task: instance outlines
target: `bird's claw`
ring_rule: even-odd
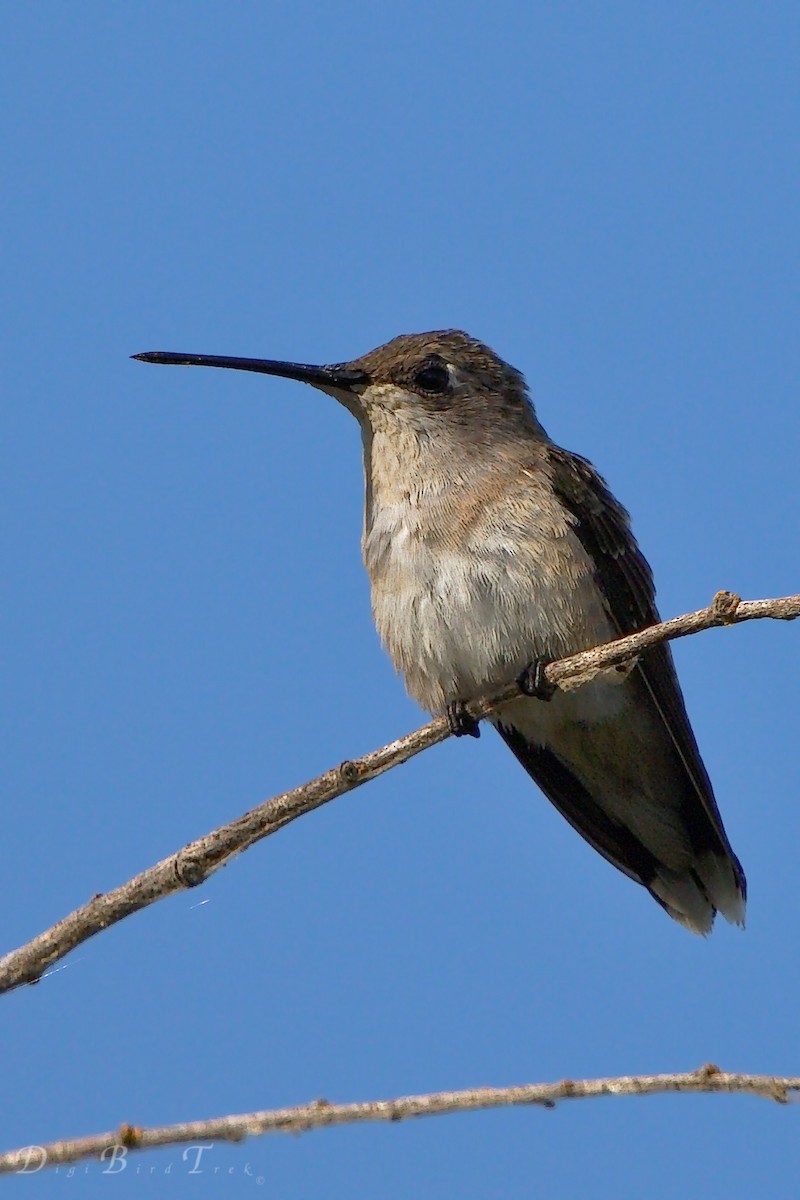
[[[479,721],[471,715],[463,701],[454,701],[447,704],[446,709],[446,715],[451,733],[457,737],[468,735],[476,738],[480,737]]]
[[[517,681],[521,692],[525,695],[545,702],[551,700],[557,689],[556,685],[552,683],[546,678],[545,671],[548,662],[543,659],[536,659],[529,664],[519,676]]]

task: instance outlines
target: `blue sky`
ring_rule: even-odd
[[[357,428],[331,400],[292,383],[244,375],[145,367],[127,356],[151,348],[327,361],[351,358],[399,333],[458,325],[486,341],[528,376],[541,420],[556,441],[593,459],[627,507],[656,575],[664,616],[701,607],[721,587],[755,598],[797,591],[798,15],[797,5],[588,3],[412,4],[44,3],[7,8],[3,36],[3,525],[4,824],[2,950],[17,946],[78,905],[266,797],[411,729],[422,720],[376,641],[359,550],[362,481]],[[444,745],[259,845],[200,890],[155,906],[81,948],[52,977],[2,1000],[2,1144],[9,1147],[133,1123],[156,1124],[309,1101],[366,1099],[441,1088],[689,1069],[711,1060],[728,1069],[798,1073],[797,626],[763,622],[695,637],[675,647],[688,707],[751,893],[747,932],[720,924],[711,939],[692,938],[589,849],[551,809],[495,737]],[[94,1166],[27,1184],[37,1194],[192,1196],[258,1192],[277,1197],[615,1195],[796,1196],[798,1115],[750,1098],[667,1097],[483,1114],[214,1147],[205,1174],[190,1178],[177,1150],[141,1158],[113,1183]]]

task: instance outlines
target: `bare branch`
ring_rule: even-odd
[[[451,736],[446,718],[438,718],[419,729],[375,751],[343,763],[306,784],[268,800],[233,821],[210,832],[106,894],[100,894],[25,945],[0,959],[0,993],[38,980],[47,968],[91,937],[133,913],[172,894],[200,884],[239,853],[303,815],[370,780]],[[656,643],[692,634],[712,627],[768,617],[789,620],[800,616],[800,595],[744,602],[730,592],[719,592],[710,606],[547,665],[546,680],[565,689],[584,685],[600,671],[624,663]],[[469,713],[480,720],[501,704],[520,695],[516,682],[468,704]]]
[[[30,1146],[0,1154],[0,1173],[32,1173],[46,1167],[94,1158],[117,1159],[127,1151],[218,1140],[237,1142],[251,1136],[280,1132],[299,1133],[335,1125],[406,1119],[493,1108],[536,1105],[552,1110],[559,1101],[611,1096],[639,1096],[672,1093],[729,1093],[753,1095],[786,1105],[800,1089],[800,1077],[789,1077],[728,1073],[709,1063],[695,1072],[583,1080],[493,1088],[489,1087],[406,1096],[392,1099],[336,1105],[321,1099],[302,1106],[243,1114],[154,1128],[143,1128],[124,1124],[117,1130],[78,1139],[56,1141],[44,1146]]]

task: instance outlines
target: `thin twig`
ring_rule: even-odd
[[[45,1145],[32,1145],[0,1154],[0,1173],[32,1173],[47,1167],[94,1158],[119,1166],[119,1160],[131,1151],[189,1143],[202,1150],[202,1144],[217,1140],[237,1142],[251,1136],[280,1132],[299,1133],[330,1126],[366,1122],[391,1121],[492,1108],[535,1105],[551,1109],[560,1101],[610,1096],[638,1096],[671,1093],[730,1093],[754,1095],[786,1105],[800,1089],[800,1078],[723,1072],[710,1063],[695,1072],[582,1080],[493,1088],[489,1087],[406,1096],[385,1100],[339,1104],[320,1099],[303,1106],[228,1116],[161,1127],[146,1128],[125,1124],[116,1130],[77,1139],[65,1139]]]
[[[310,782],[268,800],[233,821],[206,834],[110,892],[96,896],[40,935],[0,960],[0,993],[38,980],[46,969],[91,937],[133,913],[172,894],[200,884],[239,853],[303,815],[348,792],[451,736],[446,718],[438,718],[419,729],[365,756],[344,762]],[[719,592],[709,607],[672,619],[620,639],[549,664],[545,672],[546,680],[565,689],[584,685],[600,671],[624,663],[656,643],[692,634],[712,627],[766,617],[790,620],[800,616],[800,595],[744,602],[731,592]],[[517,683],[512,683],[467,705],[471,714],[480,720],[504,702],[520,695]]]

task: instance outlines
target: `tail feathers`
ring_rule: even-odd
[[[701,935],[709,934],[718,910],[731,923],[744,924],[746,889],[744,875],[738,860],[705,819],[702,830],[694,828],[699,815],[705,816],[705,810],[697,806],[681,837],[677,836],[671,866],[646,846],[646,842],[602,807],[602,797],[595,799],[576,775],[549,747],[532,742],[515,727],[498,723],[498,732],[546,796],[584,839],[613,865],[646,888],[661,907],[674,919],[691,931]],[[686,862],[686,843],[697,846],[690,862]],[[691,835],[702,833],[705,844],[701,849]]]
[[[710,851],[698,857],[696,865],[683,872],[672,871],[662,865],[657,866],[654,878],[645,885],[653,897],[672,918],[694,933],[705,935],[711,932],[715,915],[718,910],[729,922],[744,927],[745,898],[732,863],[727,857]]]

